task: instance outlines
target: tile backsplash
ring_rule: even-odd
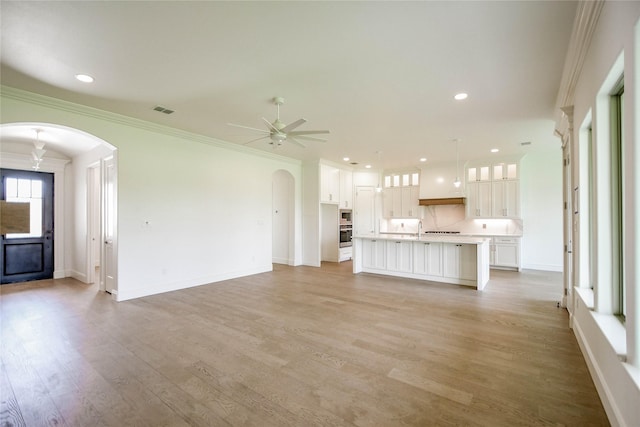
[[[518,219],[469,219],[465,218],[465,205],[437,205],[435,206],[425,206],[421,207],[422,221],[422,231],[458,231],[462,234],[512,235],[523,235],[523,227],[522,220]],[[382,219],[380,222],[380,232],[413,233],[417,233],[420,219],[410,218],[412,219]]]

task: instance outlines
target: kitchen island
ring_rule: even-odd
[[[353,274],[364,272],[471,286],[482,291],[489,279],[489,239],[481,237],[404,234],[382,234],[357,235],[353,237]]]

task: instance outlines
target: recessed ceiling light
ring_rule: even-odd
[[[427,158],[423,157],[424,158],[420,158],[419,161],[422,162],[426,162],[427,160]]]
[[[78,74],[74,77],[78,80],[85,83],[90,83],[94,82],[94,78],[91,76],[84,74]]]
[[[351,159],[349,157],[343,157],[343,161],[347,162]]]
[[[492,153],[496,153],[500,151],[499,150],[498,148],[494,148],[490,150]]]
[[[364,166],[366,167],[364,168],[370,169],[372,166],[370,164],[368,164]]]
[[[467,93],[459,93],[454,96],[454,99],[458,100],[462,100],[467,99],[468,95]]]

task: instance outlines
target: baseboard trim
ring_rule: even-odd
[[[86,274],[73,270],[71,270],[68,275],[67,277],[71,277],[86,284],[89,284]]]
[[[160,294],[183,289],[210,284],[217,282],[273,271],[273,267],[271,263],[247,270],[230,272],[183,281],[157,285],[153,287],[147,286],[135,289],[122,289],[122,284],[118,284],[117,301],[119,302],[142,297]]]
[[[522,265],[522,269],[527,269],[544,271],[559,272],[563,272],[563,265],[547,264],[527,263],[529,264],[524,264]]]

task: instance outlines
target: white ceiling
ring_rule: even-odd
[[[491,156],[489,148],[500,148],[500,155],[520,155],[530,150],[549,149],[560,144],[553,134],[555,103],[577,3],[564,1],[442,2],[30,2],[1,1],[1,80],[3,84],[240,144],[260,136],[252,131],[230,127],[228,122],[264,129],[263,116],[273,122],[277,110],[270,100],[277,95],[285,98],[280,117],[286,124],[304,116],[308,122],[296,130],[330,129],[327,143],[309,142],[306,149],[287,143],[278,153],[300,159],[324,158],[340,163],[345,155],[357,162],[389,169],[419,165],[420,156],[434,162],[455,160],[454,138],[460,138],[460,161]],[[96,77],[93,84],[79,83],[73,76],[82,72]],[[153,111],[157,104],[176,111],[169,116]],[[470,93],[467,101],[454,101],[453,95],[462,91]],[[272,150],[267,142],[255,142],[252,148]]]

